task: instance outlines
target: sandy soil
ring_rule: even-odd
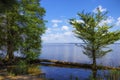
[[[0,76],[0,80],[46,80],[41,78],[40,78],[37,76],[30,76],[26,75],[22,75],[20,76]]]
[[[6,70],[0,70],[0,80],[46,80],[45,77],[46,76],[42,73],[38,75],[20,75],[16,76],[10,75],[7,74]]]

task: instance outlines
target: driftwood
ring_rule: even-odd
[[[73,68],[81,68],[88,69],[92,69],[92,64],[76,63],[72,62],[68,62],[55,60],[41,59],[36,59],[31,61],[28,63],[32,64],[36,64],[40,65],[38,64],[49,66],[55,66],[60,67]],[[95,66],[98,68],[96,69],[103,70],[120,70],[120,67],[118,67],[106,66],[100,65]],[[0,64],[1,68],[5,68],[3,67],[8,65],[9,66],[10,65],[14,65],[17,61],[21,60],[25,60],[25,58],[17,57],[16,57],[14,61],[11,63],[4,61],[3,60],[4,64]]]
[[[31,63],[36,64],[40,64],[50,66],[54,66],[63,67],[76,68],[81,68],[92,69],[92,64],[86,64],[80,63],[68,62],[55,60],[41,59],[37,59],[33,61],[31,61]],[[101,65],[97,65],[97,67],[96,65],[97,69],[106,70],[120,70],[120,68],[118,67],[105,66]]]

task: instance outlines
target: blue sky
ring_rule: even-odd
[[[77,13],[82,11],[85,10],[85,12],[95,12],[95,11],[98,6],[101,10],[102,11],[106,11],[106,9],[109,13],[108,14],[108,18],[107,20],[102,22],[102,23],[106,23],[110,24],[114,23],[115,27],[113,28],[114,30],[119,29],[120,29],[120,10],[119,6],[120,4],[120,0],[41,0],[41,6],[45,8],[46,12],[46,14],[44,18],[44,19],[48,21],[46,24],[47,29],[45,34],[42,37],[43,42],[46,43],[73,43],[82,42],[81,40],[76,38],[74,35],[72,26],[69,24],[68,20],[71,18],[76,18],[78,19]]]

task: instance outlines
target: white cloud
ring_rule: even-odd
[[[76,23],[74,22],[80,23],[84,23],[84,21],[82,20],[74,20],[76,21],[72,21],[72,23]]]
[[[58,23],[62,23],[62,20],[60,20],[54,19],[50,21],[53,23],[53,27],[58,27]]]
[[[116,26],[120,26],[120,17],[118,17],[116,24]]]
[[[58,27],[58,25],[59,24],[55,23],[54,22],[53,27]]]
[[[42,36],[42,39],[44,43],[68,43],[74,42],[78,43],[76,42],[81,42],[81,40],[77,38],[70,32],[66,32],[64,33],[59,33],[53,34],[49,34]]]
[[[107,11],[107,9],[102,7],[100,4],[99,6],[92,11],[95,13],[99,12],[98,11],[98,9],[97,11],[98,7],[101,12]]]
[[[53,23],[61,23],[63,21],[61,20],[54,19],[50,21]]]
[[[67,20],[55,20],[51,20],[52,26],[53,27],[50,27],[47,29],[45,35],[44,33],[42,37],[43,43],[68,43],[79,42],[82,40],[77,39],[74,35],[72,31],[72,27],[69,27],[68,24],[65,23],[65,21],[67,22]],[[64,26],[59,26],[62,25]]]
[[[110,24],[114,22],[114,18],[110,16],[105,20],[102,20],[99,25],[102,26],[104,24]]]
[[[47,28],[46,33],[51,33],[51,28]]]
[[[70,43],[75,42],[79,42],[82,40],[77,39],[74,35],[71,29],[67,26],[63,26],[61,27],[52,27],[47,29],[46,32],[42,37],[43,42],[46,43]],[[63,29],[63,30],[62,31],[62,29]]]
[[[73,35],[74,34],[70,31],[66,32],[65,31],[64,35],[69,36]]]
[[[62,26],[61,30],[69,31],[67,30],[69,30],[69,27],[67,26]]]
[[[82,20],[77,20],[78,23],[84,23],[84,21]]]

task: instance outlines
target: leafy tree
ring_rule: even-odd
[[[15,51],[19,51],[22,55],[23,54],[25,55],[23,56],[29,60],[37,58],[40,53],[41,45],[41,35],[44,33],[45,29],[45,22],[43,18],[45,12],[44,8],[41,7],[39,3],[39,0],[18,0],[17,4],[15,5],[14,6],[12,10],[6,10],[4,14],[1,14],[0,21],[1,19],[0,27],[1,29],[0,34],[1,32],[0,39],[1,43],[0,44],[0,49],[2,50],[4,46],[4,48],[6,51],[7,52],[6,59],[9,60],[9,61],[14,59],[14,53]]]
[[[1,20],[0,23],[1,21],[0,26],[0,30],[1,28],[0,33],[1,33],[0,36],[0,43],[1,41],[0,46],[1,52],[2,50],[4,54],[6,51],[6,59],[13,59],[14,57],[13,52],[16,50],[18,50],[18,46],[19,42],[23,42],[19,40],[21,40],[20,34],[21,36],[20,31],[21,31],[19,25],[17,23],[20,19],[21,16],[19,15],[18,8],[19,7],[18,4],[16,4],[14,5],[12,10],[7,10],[3,13],[1,13],[0,20]]]
[[[112,25],[105,23],[101,23],[107,19],[107,15],[106,17],[107,12],[101,12],[98,7],[97,12],[98,13],[85,13],[84,11],[80,13],[78,13],[79,18],[80,16],[80,21],[79,21],[76,19],[70,19],[70,23],[74,28],[75,29],[74,32],[78,38],[82,39],[85,44],[83,45],[82,45],[84,49],[83,53],[87,55],[91,58],[92,58],[93,64],[93,68],[96,69],[96,58],[99,58],[103,56],[107,53],[111,51],[112,50],[108,48],[108,45],[112,44],[116,41],[120,39],[120,31],[115,31],[109,30],[114,26],[110,26]]]
[[[2,13],[7,10],[12,9],[14,4],[16,4],[16,0],[0,0],[0,14],[2,11]]]
[[[24,24],[23,28],[23,32],[22,34],[23,38],[23,42],[21,46],[21,53],[23,53],[28,60],[34,59],[37,58],[40,53],[41,49],[41,36],[45,31],[45,26],[44,22],[45,22],[43,19],[43,17],[45,13],[45,12],[44,8],[40,7],[39,0],[23,0],[19,3],[21,4],[20,7],[21,14],[26,18],[25,22],[22,24]]]

